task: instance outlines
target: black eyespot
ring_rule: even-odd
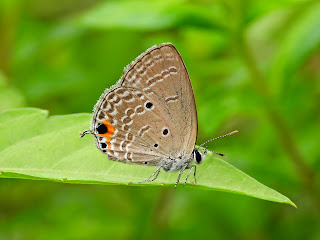
[[[145,106],[147,106],[145,107],[149,109],[152,108],[153,104],[151,102],[147,102]]]
[[[195,150],[195,158],[197,163],[199,164],[202,160],[202,155],[198,152],[200,151]]]
[[[101,143],[101,148],[106,148],[107,146],[107,144],[105,143]]]
[[[155,142],[154,147],[156,147],[157,149],[158,145],[157,142],[156,144]]]
[[[149,164],[147,163],[149,162],[144,162],[145,165]]]
[[[108,132],[108,130],[107,126],[101,123],[99,123],[96,127],[96,132],[97,130],[98,134],[104,134]]]
[[[164,129],[163,131],[163,135],[167,135],[169,131],[167,130],[169,129]]]
[[[107,152],[107,150],[103,150],[103,152]]]

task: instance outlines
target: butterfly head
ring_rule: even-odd
[[[206,150],[203,152],[200,151],[200,149],[196,149],[196,147],[193,151],[193,160],[198,164],[199,164],[205,159],[207,152],[207,150]]]
[[[220,156],[226,157],[225,156],[225,155],[221,153],[215,152],[206,148],[202,147],[202,146],[211,141],[221,138],[238,133],[238,131],[236,130],[227,134],[214,138],[210,139],[202,144],[197,148],[196,147],[193,151],[193,159],[196,163],[200,164],[205,158],[208,151],[209,151]],[[205,152],[202,152],[203,151]]]

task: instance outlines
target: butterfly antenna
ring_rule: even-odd
[[[204,150],[206,154],[207,151],[208,153],[208,151],[223,157],[227,157],[226,156],[225,154],[216,152],[206,148],[201,147],[201,150]]]
[[[237,131],[239,130],[234,130],[236,131],[233,131],[227,134],[214,138],[208,140],[200,145],[199,148],[208,143],[209,142],[213,141],[217,139],[222,138],[227,136],[232,135],[239,132]],[[222,155],[218,153],[215,153],[222,156],[224,156],[222,153]],[[209,151],[213,152],[214,151],[208,150]]]

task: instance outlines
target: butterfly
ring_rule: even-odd
[[[150,177],[140,183],[154,181],[162,169],[168,172],[180,171],[175,185],[175,189],[179,182],[183,171],[188,168],[189,172],[184,183],[185,185],[189,176],[194,168],[194,178],[196,184],[196,165],[203,161],[208,151],[214,152],[201,146],[217,138],[211,139],[199,146],[195,147],[198,129],[197,113],[194,95],[188,72],[181,56],[172,43],[164,43],[152,47],[140,55],[125,69],[124,73],[118,82],[103,93],[95,106],[90,129],[81,133],[81,137],[87,134],[93,134],[97,148],[102,152],[108,155],[108,159],[126,163],[157,167]],[[230,135],[238,131],[234,131],[218,138]],[[222,156],[224,154],[216,153]]]

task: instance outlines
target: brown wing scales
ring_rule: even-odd
[[[96,141],[97,147],[102,151],[107,153],[111,159],[132,163],[154,165],[169,157],[178,158],[182,151],[185,154],[191,154],[195,143],[197,132],[197,121],[195,103],[192,89],[188,74],[180,55],[174,47],[170,44],[164,44],[152,48],[137,58],[128,68],[116,86],[103,94],[96,106],[92,124],[92,130],[96,130],[97,126],[106,120],[110,122],[109,128],[114,128],[111,137],[96,135]]]

